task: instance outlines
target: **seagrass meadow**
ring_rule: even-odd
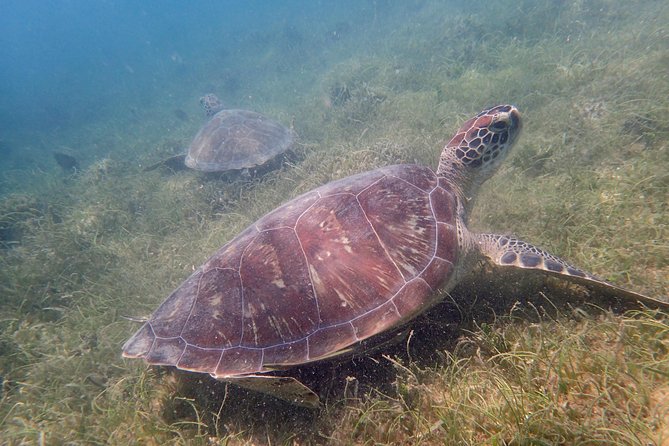
[[[513,102],[523,114],[524,128],[518,144],[498,173],[482,187],[468,225],[474,230],[513,234],[532,242],[613,283],[663,300],[669,293],[669,6],[666,1],[553,0],[443,3],[435,0],[365,1],[367,13],[353,18],[325,17],[317,22],[276,23],[275,27],[235,37],[234,49],[225,47],[225,29],[212,36],[207,55],[190,65],[186,59],[150,91],[118,91],[119,100],[81,121],[74,115],[65,126],[35,128],[20,137],[0,138],[0,145],[13,147],[0,167],[0,444],[289,445],[669,445],[669,315],[653,309],[624,307],[584,288],[522,272],[499,276],[483,267],[444,297],[444,302],[419,317],[399,339],[366,354],[304,366],[290,372],[315,388],[324,402],[319,410],[302,408],[202,376],[121,359],[121,345],[140,326],[131,319],[145,317],[208,256],[258,218],[289,199],[329,181],[395,162],[436,166],[443,145],[463,121],[488,105]],[[142,169],[182,150],[205,120],[196,99],[212,90],[234,106],[255,110],[293,127],[298,137],[294,156],[277,169],[259,177],[204,175],[190,170]],[[77,156],[81,169],[65,172],[51,158],[51,149]]]

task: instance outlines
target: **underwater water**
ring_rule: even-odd
[[[518,106],[524,121],[520,140],[496,175],[482,187],[468,221],[471,230],[518,235],[617,285],[662,300],[669,292],[669,10],[665,1],[440,1],[436,0],[135,2],[131,1],[26,1],[0,1],[0,444],[578,444],[668,444],[669,435],[669,324],[667,314],[650,309],[631,311],[584,288],[520,272],[502,276],[482,266],[387,345],[342,360],[315,363],[289,372],[318,391],[322,408],[312,410],[210,379],[208,375],[179,372],[120,357],[122,346],[159,304],[214,252],[263,215],[292,198],[333,180],[391,164],[416,163],[436,168],[442,147],[464,121],[489,105],[508,103]],[[213,92],[227,108],[259,112],[294,132],[293,153],[265,170],[207,174],[183,167],[180,156],[208,119],[198,100]]]

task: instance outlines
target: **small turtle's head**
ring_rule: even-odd
[[[464,123],[455,135],[446,145],[442,152],[437,173],[448,178],[456,185],[462,188],[462,192],[468,197],[474,194],[477,187],[491,176],[514,144],[521,130],[521,121],[520,114],[516,107],[511,105],[499,105],[482,111]]]
[[[220,111],[224,109],[224,105],[216,95],[212,93],[210,93],[201,97],[199,100],[201,107],[204,109],[207,116],[212,116]]]

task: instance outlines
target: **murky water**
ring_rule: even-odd
[[[399,365],[385,359],[388,353],[426,368],[443,363],[473,319],[492,321],[494,312],[508,313],[517,299],[554,298],[580,303],[583,297],[551,283],[485,276],[465,282],[453,295],[476,308],[475,317],[463,316],[460,308],[445,304],[420,318],[411,335],[362,357],[300,368],[292,373],[317,389],[327,408],[318,413],[210,380],[207,375],[177,374],[120,357],[122,345],[159,303],[215,251],[257,219],[290,199],[332,180],[386,165],[412,162],[436,168],[441,149],[462,122],[486,106],[513,102],[522,112],[525,126],[517,147],[496,176],[482,188],[469,221],[472,229],[520,235],[619,285],[661,299],[669,289],[667,182],[669,127],[669,7],[662,2],[561,1],[526,2],[393,1],[371,0],[343,2],[129,2],[123,1],[17,2],[0,5],[0,306],[0,439],[6,444],[124,444],[195,441],[212,444],[227,437],[232,444],[366,442],[351,419],[358,398],[377,398],[380,407],[417,397],[395,386]],[[184,167],[182,154],[208,119],[199,99],[213,92],[227,109],[253,110],[286,127],[296,139],[289,154],[264,167],[206,174]],[[422,427],[403,427],[407,436],[386,437],[388,444],[426,432]],[[482,313],[475,296],[491,301]]]

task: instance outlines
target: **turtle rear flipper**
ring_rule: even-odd
[[[320,399],[316,393],[293,377],[286,377],[267,375],[247,375],[238,377],[218,378],[221,380],[251,390],[267,394],[272,396],[289,402],[296,405],[311,408],[318,408],[320,404]]]
[[[631,302],[637,302],[653,308],[658,308],[665,311],[669,310],[669,302],[653,298],[616,286],[580,269],[557,257],[524,241],[509,236],[490,234],[478,234],[473,236],[481,253],[491,261],[494,265],[502,267],[512,267],[539,271],[549,275],[556,276],[584,285],[591,286],[606,293]]]

